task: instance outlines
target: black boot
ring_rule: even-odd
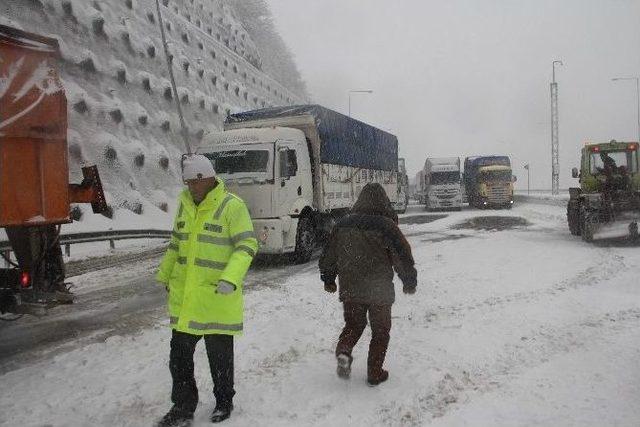
[[[368,376],[367,383],[370,386],[376,386],[388,380],[389,376],[389,372],[383,369],[380,372],[373,374],[370,373]]]
[[[209,420],[213,423],[218,423],[223,421],[229,418],[231,413],[233,409],[233,404],[228,405],[216,405],[216,407],[212,413]]]
[[[185,427],[190,426],[193,419],[193,412],[188,411],[178,406],[174,405],[164,417],[158,422],[157,427]]]

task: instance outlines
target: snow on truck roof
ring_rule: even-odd
[[[430,162],[433,165],[445,164],[449,165],[452,164],[456,164],[460,161],[458,157],[441,157],[437,158],[431,157],[426,159],[426,162]]]
[[[297,129],[278,127],[270,128],[251,128],[235,129],[223,131],[219,131],[205,132],[202,142],[197,151],[201,152],[209,147],[233,143],[259,143],[274,142],[278,140],[290,140],[304,138],[304,133]]]
[[[450,164],[435,164],[430,168],[430,172],[432,173],[443,172],[460,172],[460,168],[458,165]]]

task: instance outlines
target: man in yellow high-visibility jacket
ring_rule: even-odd
[[[180,426],[190,423],[198,402],[198,392],[194,375],[193,355],[197,342],[204,337],[213,382],[216,406],[211,416],[211,422],[220,422],[229,417],[233,407],[232,400],[234,395],[233,336],[243,333],[243,306],[242,283],[258,247],[249,213],[243,200],[227,192],[224,183],[217,178],[212,162],[203,155],[183,156],[183,181],[188,187],[179,196],[177,213],[171,240],[156,277],[158,281],[166,286],[168,293],[168,308],[172,333],[170,356],[170,370],[173,382],[172,395],[173,406],[160,422],[159,426]]]

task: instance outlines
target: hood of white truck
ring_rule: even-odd
[[[270,181],[254,180],[250,178],[233,178],[221,176],[227,187],[228,191],[240,197],[245,203],[252,218],[269,218],[274,216],[274,210],[272,197],[273,191],[273,185]]]

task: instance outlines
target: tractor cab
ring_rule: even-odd
[[[609,237],[629,236],[635,239],[638,235],[638,223],[640,219],[640,177],[638,159],[639,144],[635,142],[618,142],[613,140],[608,143],[588,144],[582,149],[580,173],[576,167],[572,171],[572,177],[579,178],[580,188],[570,188],[570,198],[567,209],[567,217],[570,230],[573,235],[581,235],[585,241],[594,240],[599,235]]]

